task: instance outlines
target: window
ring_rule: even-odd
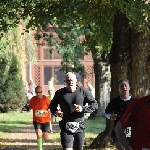
[[[60,71],[61,67],[57,66],[45,66],[44,69],[44,85],[48,85],[48,81],[53,77],[54,77],[54,85],[62,85],[64,84],[65,74],[64,72]],[[77,82],[81,82],[83,85],[83,80],[82,76],[78,73],[74,73],[76,74]]]
[[[60,53],[59,55],[56,49],[54,49],[52,50],[52,54],[50,53],[50,49],[48,48],[44,48],[43,51],[43,59],[47,60],[54,59],[62,59],[62,55]]]
[[[64,74],[61,70],[60,72],[60,67],[54,67],[54,76],[55,80],[54,81],[54,85],[63,85],[64,84],[65,74],[65,72]]]
[[[52,54],[50,52],[49,48],[44,48],[43,51],[43,55],[44,59],[48,60],[46,59],[52,59]]]
[[[44,85],[48,85],[48,81],[51,79],[52,75],[52,67],[44,67]]]
[[[53,53],[53,59],[62,59],[62,55],[60,54],[58,54],[57,50],[54,50]]]
[[[77,82],[81,82],[83,85],[83,80],[82,76],[78,73],[74,73],[76,74]]]

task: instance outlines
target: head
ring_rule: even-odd
[[[76,81],[77,83],[76,75],[72,72],[68,72],[65,76],[65,80],[67,89],[72,92],[74,92],[76,89]]]
[[[118,82],[119,89],[120,95],[124,97],[125,96],[129,96],[130,87],[129,82],[127,79],[120,79]]]
[[[42,97],[42,87],[41,86],[37,86],[35,89],[36,94],[39,99],[43,98]]]
[[[33,83],[33,80],[31,78],[29,81],[29,84]]]
[[[53,95],[53,90],[48,90],[48,94],[49,96]]]
[[[52,78],[49,80],[53,82],[54,81],[54,77],[50,77]]]
[[[89,81],[86,82],[86,83],[88,87],[91,85]]]

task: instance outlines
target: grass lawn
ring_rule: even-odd
[[[23,126],[23,125],[32,123],[32,114],[30,113],[13,112],[9,112],[7,113],[0,113],[0,136],[1,136],[6,132],[10,131],[11,129]]]
[[[32,113],[26,112],[23,113],[19,112],[15,112],[11,111],[13,112],[4,113],[0,113],[0,138],[5,132],[9,132],[12,129],[23,126],[23,125],[28,124],[32,124]],[[95,137],[105,129],[106,120],[105,117],[98,117],[98,118],[90,120],[85,119],[86,123],[85,138],[85,142],[86,144],[84,149],[87,149],[88,145],[92,142]],[[60,143],[60,134],[58,133],[53,133],[49,135],[50,137],[50,139],[53,139],[57,144],[57,142]],[[57,116],[56,122],[58,122],[60,120]]]
[[[95,137],[97,137],[97,135],[103,131],[105,129],[106,121],[105,117],[98,117],[98,118],[90,120],[85,120],[86,122],[85,138],[85,141],[88,146],[91,142],[92,142]]]

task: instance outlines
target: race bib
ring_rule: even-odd
[[[127,137],[131,137],[131,127],[127,127],[124,131],[124,132],[126,136]]]
[[[76,132],[77,129],[79,129],[79,122],[67,122],[66,124],[66,128],[67,130],[72,132],[72,133]]]
[[[40,117],[44,116],[45,115],[45,111],[43,110],[36,110],[35,112],[35,116]]]

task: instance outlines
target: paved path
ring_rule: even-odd
[[[0,139],[0,150],[37,150],[36,136],[34,130],[33,126],[31,123],[30,125],[26,125],[20,128],[14,129],[8,133],[7,133],[2,137]],[[57,134],[58,134],[59,137],[59,132],[60,130],[58,124],[59,123],[54,122],[52,123],[53,133],[49,133],[49,137],[50,139],[46,142],[45,142],[43,146],[43,150],[60,150],[62,149],[60,143],[60,141],[57,141],[57,142],[52,139],[54,139],[53,136]]]

